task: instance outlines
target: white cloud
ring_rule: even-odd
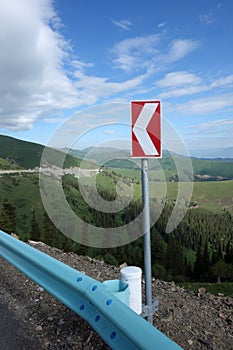
[[[114,96],[114,94],[118,94],[122,92],[127,92],[136,88],[141,85],[147,76],[146,74],[139,75],[131,79],[121,82],[112,82],[107,78],[87,75],[83,72],[77,71],[74,75],[76,79],[75,85],[79,92],[79,96],[83,103],[88,104],[93,104],[97,102],[101,98],[109,98],[110,96]]]
[[[167,21],[163,21],[165,22],[162,22],[158,24],[158,28],[161,28],[167,25]]]
[[[192,73],[183,71],[179,72],[175,72],[169,73],[162,79],[155,84],[160,88],[165,89],[165,91],[160,93],[159,96],[161,98],[169,98],[173,97],[186,96],[199,93],[208,91],[219,88],[223,89],[233,85],[233,75],[226,76],[208,83],[202,85],[203,79],[196,75]]]
[[[203,123],[199,123],[194,125],[186,126],[187,130],[189,130],[188,135],[187,143],[193,148],[204,148],[212,149],[218,147],[228,147],[232,146],[233,121],[232,119],[231,119],[219,119],[210,121]],[[224,154],[221,155],[224,156]],[[196,147],[195,146],[196,143]]]
[[[185,96],[201,92],[206,91],[210,89],[210,87],[205,85],[201,85],[202,81],[202,79],[198,76],[192,73],[191,73],[184,71],[177,71],[179,72],[175,72],[169,73],[162,79],[155,84],[160,88],[165,89],[165,91],[159,94],[160,99],[161,98],[169,98],[174,97]]]
[[[191,84],[195,84],[193,85],[200,84],[202,80],[202,79],[196,75],[195,74],[184,71],[179,71],[177,72],[173,72],[169,73],[162,79],[156,83],[156,85],[162,88],[168,88],[172,87],[185,86]]]
[[[213,87],[218,87],[228,85],[233,85],[233,75],[228,75],[230,76],[224,77],[214,81],[211,85]]]
[[[175,62],[182,59],[187,55],[196,49],[200,46],[200,42],[196,41],[197,40],[185,39],[186,40],[176,39],[178,40],[174,40],[170,45],[168,53],[165,59],[168,63],[173,62]]]
[[[200,14],[199,18],[201,22],[208,25],[213,23],[215,20],[215,18],[213,14],[212,10],[209,10],[209,12],[205,14]]]
[[[65,121],[67,119],[65,118],[61,118],[57,117],[55,118],[49,117],[51,118],[44,118],[43,120],[47,123],[54,124],[59,123],[59,124]]]
[[[60,26],[60,22],[49,0],[17,0],[11,1],[5,0],[1,0],[0,5],[0,74],[1,78],[0,85],[0,127],[14,130],[31,128],[33,123],[39,118],[52,114],[61,109],[73,107],[77,102],[77,92],[64,71],[63,64],[70,52],[70,47],[63,37],[57,32],[53,28]]]
[[[113,62],[119,68],[125,71],[131,71],[139,68],[148,67],[152,57],[158,53],[156,46],[160,39],[160,35],[156,34],[151,35],[135,37],[135,38],[126,39],[116,44],[114,48],[113,47],[113,52],[116,56]]]
[[[210,87],[205,85],[196,85],[192,86],[186,86],[181,88],[173,89],[167,91],[159,94],[159,98],[166,98],[177,97],[186,96],[203,92],[210,90]]]
[[[197,41],[189,39],[184,40],[180,39],[175,40],[170,43],[167,53],[163,53],[159,47],[162,38],[161,34],[153,34],[151,35],[138,37],[126,39],[116,44],[113,49],[113,53],[116,57],[113,61],[116,67],[121,69],[127,73],[141,69],[151,69],[149,70],[159,69],[163,68],[171,63],[175,62],[182,59],[187,55],[199,47],[200,43]]]
[[[130,30],[133,24],[128,20],[112,20],[113,24],[122,29],[126,31]]]
[[[231,125],[233,124],[233,120],[227,119],[219,119],[221,120],[217,120],[205,123],[200,123],[202,124],[188,126],[188,128],[192,128],[196,129],[197,128],[202,129],[206,129],[218,127]]]
[[[84,63],[76,58],[69,43],[59,32],[62,24],[54,9],[52,0],[0,0],[0,7],[0,112],[0,128],[11,130],[29,130],[37,120],[43,118],[47,123],[49,118],[54,120],[64,110],[76,108],[82,105],[89,105],[97,102],[99,98],[105,98],[137,87],[145,80],[145,75],[138,75],[131,79],[120,82],[113,82],[106,78],[86,74],[85,69],[94,67],[92,63]],[[134,46],[140,45],[135,42]]]
[[[177,105],[175,109],[176,109],[176,111],[180,113],[189,115],[189,116],[193,115],[211,113],[217,112],[223,110],[221,109],[233,108],[233,94],[226,94],[224,95],[213,96],[197,99],[193,99],[181,105]]]

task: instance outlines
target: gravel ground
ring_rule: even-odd
[[[31,344],[29,348],[38,350],[43,349],[53,350],[68,349],[83,349],[87,350],[110,349],[90,326],[78,316],[9,264],[4,259],[0,259],[1,264],[0,273],[1,282],[0,291],[0,304],[4,306],[0,310],[7,318],[10,314],[14,315],[14,321],[12,325],[14,336],[21,328],[24,338]],[[207,293],[202,288],[198,293],[186,291],[172,283],[165,282],[158,280],[153,280],[153,295],[159,298],[159,310],[154,316],[154,325],[164,333],[185,349],[202,350],[233,350],[233,298],[225,297],[217,297]],[[107,265],[102,262],[82,256],[78,256],[73,253],[65,253],[55,248],[51,248],[43,243],[31,244],[36,248],[77,269],[100,281],[119,278],[119,268]],[[2,350],[20,350],[27,349],[19,341],[17,347],[7,347]],[[2,322],[7,324],[7,320],[2,316]]]

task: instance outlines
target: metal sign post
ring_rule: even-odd
[[[150,225],[150,219],[149,196],[149,192],[148,169],[148,159],[141,159],[141,165],[142,187],[142,194],[143,216],[143,221],[144,243],[144,264],[145,286],[145,305],[148,306],[149,315],[147,317],[148,322],[153,323],[153,319],[152,308],[152,283],[151,260],[151,248]]]
[[[145,305],[142,311],[142,315],[147,318],[148,322],[153,323],[153,314],[157,307],[157,301],[153,304],[152,297],[152,282],[151,259],[151,249],[150,226],[149,186],[148,171],[148,158],[153,157],[162,158],[161,137],[161,124],[160,101],[133,101],[131,104],[132,132],[132,158],[141,158],[142,193],[143,217],[142,224],[142,228],[144,236],[144,264],[145,286]]]

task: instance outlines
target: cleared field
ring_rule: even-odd
[[[224,296],[228,296],[233,297],[233,283],[228,282],[220,283],[207,283],[203,282],[193,283],[187,283],[189,282],[180,284],[180,286],[186,289],[198,292],[198,289],[202,287],[205,288],[207,293],[210,293],[216,295],[223,294]]]
[[[184,189],[187,188],[187,191],[193,184],[193,190],[191,202],[194,204],[193,208],[203,208],[214,212],[219,213],[224,209],[233,214],[233,180],[228,180],[224,181],[208,181],[189,183],[181,183]],[[170,201],[175,201],[178,193],[178,182],[165,182],[163,178],[162,172],[154,170],[149,172],[150,186],[150,196],[159,199],[166,198]],[[128,178],[133,182],[134,190],[134,197],[137,198],[141,197],[141,175],[139,170],[123,169],[114,169],[113,172],[119,176]],[[166,178],[169,174],[165,174]]]

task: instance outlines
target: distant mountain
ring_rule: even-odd
[[[233,161],[233,147],[227,147],[225,148],[221,148],[202,150],[190,150],[190,155],[193,157],[201,158],[206,159],[211,158],[222,159],[226,160],[226,161],[230,159]]]
[[[80,166],[81,160],[86,157],[87,160],[100,166],[129,169],[137,169],[140,164],[140,159],[132,159],[131,157],[130,150],[112,148],[96,147],[80,150],[69,150],[65,160],[64,167]],[[30,142],[21,140],[7,136],[0,135],[0,167],[2,168],[33,168],[40,165],[41,157],[45,146]],[[233,159],[204,159],[192,157],[191,159],[193,167],[194,174],[209,175],[214,177],[233,178]],[[176,164],[174,160],[178,158],[183,159],[184,157],[169,152],[165,150],[163,153],[163,158],[158,160],[152,159],[150,161],[150,170],[156,170],[161,169],[168,171],[173,175],[177,174]],[[67,149],[61,149],[59,150],[52,150],[55,161],[59,158],[62,152],[67,153]],[[231,148],[229,148],[230,153]]]
[[[114,160],[115,161],[118,159],[128,159],[130,162],[130,150],[120,149],[114,148],[108,147],[110,148],[102,147],[91,147],[80,150],[69,150],[69,154],[76,157],[80,157],[82,158],[86,157],[86,159],[94,162],[99,165],[103,165],[104,164],[108,161]],[[108,166],[110,166],[109,163]],[[129,166],[130,167],[133,165]]]
[[[69,154],[74,156],[84,158],[85,156],[87,160],[90,160],[101,166],[104,165],[107,167],[128,168],[138,168],[137,164],[140,165],[140,159],[135,158],[131,158],[131,153],[129,149],[119,149],[111,147],[105,148],[107,147],[91,147],[80,150],[69,150]],[[171,157],[171,153],[165,150],[163,152],[163,158]],[[151,159],[152,164],[154,159]]]
[[[116,168],[131,169],[137,169],[140,164],[140,159],[136,159],[132,160],[130,154],[130,150],[123,150],[112,148],[97,147],[95,148],[89,148],[81,150],[70,150],[69,153],[75,156],[86,156],[88,160],[94,161],[96,164],[108,167]],[[208,175],[214,177],[233,178],[233,159],[206,159],[191,157],[193,169],[193,174]],[[177,171],[175,162],[178,158],[179,160],[185,159],[185,157],[181,155],[174,154],[164,149],[163,153],[163,157],[160,159],[150,159],[150,170],[157,170],[161,168],[174,174],[177,174]]]

